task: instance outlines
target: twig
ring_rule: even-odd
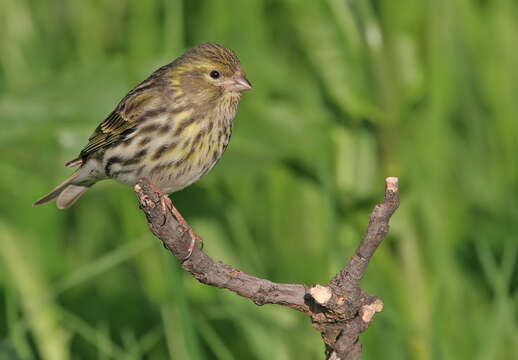
[[[196,246],[190,258],[182,262],[187,253],[191,239],[170,213],[166,214],[165,223],[161,209],[159,196],[144,179],[135,186],[135,191],[139,200],[141,209],[145,212],[151,230],[179,260],[185,270],[202,283],[230,290],[241,296],[251,299],[256,305],[278,304],[302,311],[311,317],[313,325],[321,334],[326,347],[326,359],[343,360],[351,360],[360,359],[362,348],[358,341],[360,334],[367,329],[375,312],[380,312],[383,307],[382,301],[361,289],[359,285],[368,264],[375,251],[385,237],[389,229],[389,220],[399,205],[398,178],[390,177],[385,180],[386,184],[384,203],[376,205],[370,216],[370,222],[360,245],[346,267],[335,276],[326,286],[316,285],[309,287],[303,284],[282,284],[255,277],[231,266],[215,261]]]

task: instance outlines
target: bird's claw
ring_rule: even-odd
[[[194,248],[197,240],[200,244],[200,248],[203,249],[203,240],[201,237],[194,233],[193,229],[187,224],[184,228],[181,235],[183,236],[187,231],[190,234],[191,242],[187,251],[187,255],[183,258],[182,262],[184,262],[190,258],[192,254]]]

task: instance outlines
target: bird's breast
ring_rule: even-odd
[[[190,185],[199,179],[213,168],[222,156],[228,145],[232,131],[232,123],[226,124],[215,121],[210,121],[206,124],[201,123],[194,123],[185,130],[183,134],[173,135],[175,147],[174,148],[167,146],[168,150],[165,156],[156,159],[156,163],[150,167],[150,179],[166,193],[171,193]]]
[[[205,117],[189,112],[183,112],[172,117],[162,117],[140,124],[132,137],[114,147],[107,150],[103,158],[103,165],[106,175],[128,185],[133,185],[141,178],[146,178],[166,193],[171,193],[190,185],[212,169],[227,148],[232,132],[233,118],[229,119],[224,117],[214,118]]]

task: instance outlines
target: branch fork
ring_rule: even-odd
[[[360,288],[360,282],[375,251],[389,231],[389,220],[399,205],[398,179],[394,177],[385,178],[385,194],[383,203],[375,206],[370,216],[370,221],[362,241],[345,268],[340,271],[327,285],[283,284],[273,282],[253,276],[231,266],[215,261],[199,248],[195,246],[189,259],[184,261],[192,238],[168,211],[165,220],[161,209],[159,196],[153,189],[151,184],[144,180],[139,181],[134,188],[142,210],[146,215],[150,229],[163,243],[180,261],[183,268],[201,283],[230,290],[241,296],[252,300],[256,305],[275,304],[286,306],[305,313],[312,318],[313,327],[321,333],[326,349],[326,359],[339,360],[355,360],[361,358],[362,346],[357,339],[368,328],[375,313],[383,310],[383,301]]]

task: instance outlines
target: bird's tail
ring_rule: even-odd
[[[91,185],[83,185],[73,184],[77,177],[80,169],[79,169],[75,172],[68,178],[49,193],[38,200],[32,205],[35,206],[43,204],[51,201],[56,199],[56,204],[59,209],[65,209],[73,205],[79,198]]]

